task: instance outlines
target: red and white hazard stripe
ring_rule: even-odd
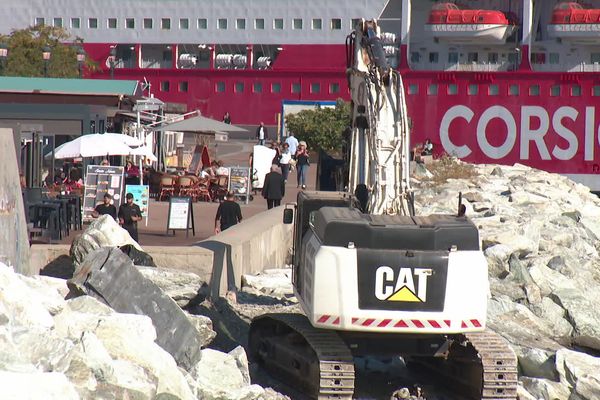
[[[320,318],[317,318],[317,322],[321,324],[332,325],[338,325],[340,324],[340,320],[339,316],[326,315],[317,316]]]
[[[443,329],[451,327],[451,320],[413,319],[400,319],[396,320],[392,319],[355,318],[352,318],[352,324],[365,327],[392,328],[397,328],[436,329]]]
[[[483,324],[479,320],[475,319],[472,319],[468,320],[463,320],[461,323],[461,328],[465,328],[463,329],[470,328],[478,328],[482,327]]]

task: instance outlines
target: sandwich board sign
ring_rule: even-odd
[[[195,231],[192,201],[191,197],[170,197],[169,201],[169,205],[167,225],[167,235],[171,230],[175,236],[175,230],[186,230],[186,237],[188,237],[190,228],[195,237]]]

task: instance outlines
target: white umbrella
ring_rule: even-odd
[[[145,145],[135,148],[131,149],[130,155],[133,155],[145,157],[149,159],[149,160],[153,162],[157,161],[157,158],[149,147]]]
[[[111,139],[116,139],[121,141],[127,145],[131,147],[135,147],[144,145],[143,141],[135,137],[129,135],[118,133],[103,133],[105,134],[101,134],[106,138]]]
[[[63,144],[55,149],[55,158],[60,159],[86,157],[97,157],[117,155],[127,155],[131,152],[131,148],[125,143],[122,138],[115,138],[116,135],[94,134],[86,134],[79,137],[69,142]]]

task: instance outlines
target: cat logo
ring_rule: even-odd
[[[414,302],[425,303],[427,300],[427,287],[428,277],[432,275],[432,268],[400,268],[396,277],[395,270],[388,266],[381,266],[376,270],[375,285],[375,295],[380,301],[399,302]],[[415,279],[417,285],[415,288]]]

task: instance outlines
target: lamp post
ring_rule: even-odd
[[[49,61],[51,57],[51,51],[50,47],[46,46],[44,46],[42,50],[42,54],[44,62],[44,76],[47,77],[48,75],[48,67]]]
[[[114,46],[112,46],[110,50],[109,62],[110,68],[110,78],[113,79],[114,79],[115,60],[116,58],[116,47]]]
[[[85,61],[86,57],[86,53],[84,49],[82,47],[78,47],[77,52],[77,59],[78,65],[79,77],[82,78],[83,76],[83,65]]]
[[[4,71],[6,64],[8,53],[8,46],[4,43],[0,43],[0,71],[2,75],[4,75]]]

